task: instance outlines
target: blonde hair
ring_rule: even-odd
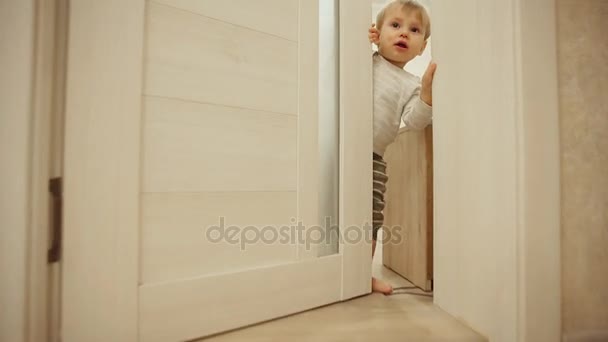
[[[376,28],[380,31],[384,22],[385,12],[390,8],[396,5],[400,5],[403,11],[407,11],[407,10],[416,12],[418,14],[418,18],[422,23],[425,33],[424,39],[427,40],[430,36],[431,31],[431,27],[430,18],[427,11],[425,7],[416,0],[394,0],[388,4],[377,14],[376,23]]]

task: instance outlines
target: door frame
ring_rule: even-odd
[[[4,141],[0,149],[0,157],[2,161],[2,178],[0,184],[3,193],[0,205],[0,270],[5,276],[0,284],[0,305],[5,312],[0,320],[0,340],[13,341],[30,341],[29,334],[30,328],[39,329],[31,314],[37,303],[31,303],[30,294],[39,299],[40,292],[31,286],[30,277],[37,277],[44,274],[38,270],[39,263],[32,255],[31,250],[38,247],[38,243],[32,244],[33,236],[37,229],[33,229],[37,212],[34,208],[39,204],[37,193],[38,178],[39,174],[33,168],[40,160],[39,144],[35,142],[36,134],[40,126],[40,122],[34,111],[35,100],[36,34],[36,0],[8,1],[2,4],[0,29],[5,32],[0,39],[2,50],[0,66],[3,76],[0,81],[3,90],[0,94],[0,133]]]
[[[10,214],[2,215],[2,226],[12,226],[12,229],[0,230],[0,241],[11,241],[11,245],[3,250],[8,256],[4,260],[10,260],[10,269],[2,269],[3,273],[10,274],[12,280],[3,285],[1,292],[11,298],[11,303],[2,302],[2,307],[12,307],[11,320],[3,320],[0,339],[15,341],[58,341],[58,297],[60,264],[49,264],[47,252],[50,246],[50,210],[49,179],[61,175],[61,120],[63,92],[64,51],[65,43],[65,16],[67,12],[66,0],[27,0],[7,2],[6,12],[10,19],[5,21],[8,34],[7,58],[2,65],[12,77],[4,78],[12,84],[5,89],[12,89],[2,103],[12,107],[6,110],[7,116],[2,125],[10,132],[9,154],[1,157],[10,167],[2,187],[7,192],[17,194],[4,206]]]
[[[515,0],[513,30],[515,34],[516,60],[515,80],[517,105],[516,121],[518,167],[517,204],[518,225],[516,235],[516,257],[518,285],[517,292],[513,297],[517,304],[517,336],[519,341],[559,341],[562,335],[561,314],[561,246],[560,157],[557,42],[556,0],[539,0],[535,1]]]

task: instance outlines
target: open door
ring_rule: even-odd
[[[318,60],[319,9],[317,0],[147,1],[72,1],[70,8],[70,23],[66,112],[62,341],[182,341],[206,336],[369,293],[371,274],[371,241],[352,235],[320,250],[329,232],[319,217]],[[340,96],[340,202],[339,223],[343,234],[369,227],[371,202],[371,97],[371,62],[369,71],[339,82],[359,85],[344,86]],[[340,30],[350,42],[344,53],[369,50],[366,36],[347,28],[368,15],[369,1],[348,2],[342,9],[352,17],[340,22]]]
[[[387,205],[385,209],[385,233],[387,238],[383,240],[383,264],[423,290],[432,292],[433,268],[433,157],[432,148],[432,125],[421,131],[413,131],[402,128],[395,142],[388,146],[385,156],[388,165],[387,172],[390,178],[387,187]]]

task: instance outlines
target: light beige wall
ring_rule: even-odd
[[[608,2],[604,0],[557,0],[558,41],[558,57],[560,108],[562,212],[562,325],[564,341],[605,341],[608,337],[608,136],[608,107],[607,103],[608,85],[608,38]]]
[[[25,294],[26,278],[26,253],[28,216],[29,172],[31,109],[33,49],[34,39],[34,0],[0,1],[0,76],[0,176],[0,272],[2,279],[0,283],[0,341],[22,342],[25,338],[25,330],[26,298]]]

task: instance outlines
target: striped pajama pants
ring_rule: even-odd
[[[386,171],[387,164],[381,156],[373,152],[373,199],[372,197],[373,205],[373,239],[377,241],[378,230],[382,227],[384,220],[383,210],[385,206],[384,196],[386,191],[386,185],[388,178]]]

